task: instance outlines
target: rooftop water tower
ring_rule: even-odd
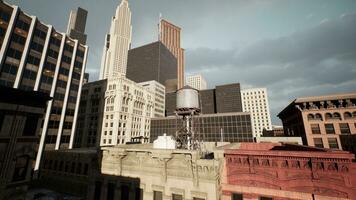
[[[199,149],[199,139],[198,135],[194,133],[193,128],[193,119],[192,121],[194,115],[198,115],[200,112],[199,95],[199,91],[189,86],[185,86],[177,91],[176,108],[176,115],[183,118],[183,123],[182,127],[176,133],[177,148],[188,149]]]

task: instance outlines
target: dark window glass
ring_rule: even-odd
[[[243,200],[243,196],[244,195],[240,194],[233,193],[232,195],[232,199],[230,200]]]
[[[28,31],[29,30],[29,26],[31,26],[25,22],[21,20],[17,20],[16,24],[16,28],[17,27],[23,30]]]
[[[17,34],[13,34],[12,37],[12,41],[22,45],[24,45],[26,41],[26,38],[21,36]]]
[[[28,115],[26,119],[25,126],[23,132],[23,136],[34,136],[36,135],[36,131],[39,117],[35,115]]]
[[[336,138],[328,138],[329,148],[333,148],[338,149],[338,145],[337,140]]]
[[[325,129],[327,134],[335,134],[335,132],[334,125],[332,124],[325,124]]]
[[[314,145],[315,147],[324,148],[324,147],[323,143],[322,138],[316,138],[312,139],[314,140]]]
[[[2,11],[0,11],[0,19],[7,22],[10,20],[10,14]]]
[[[340,123],[339,126],[340,126],[340,130],[341,134],[350,134],[350,129],[348,123]]]
[[[311,124],[312,135],[313,134],[321,134],[319,124]]]
[[[39,37],[40,38],[45,39],[46,37],[46,32],[43,31],[39,29],[36,29],[35,32],[35,36]]]
[[[259,200],[273,200],[273,198],[271,197],[265,197],[261,196],[260,198],[259,196]]]

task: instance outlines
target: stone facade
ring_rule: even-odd
[[[167,200],[172,199],[173,194],[181,195],[183,199],[187,199],[200,198],[208,200],[219,199],[219,178],[221,155],[215,152],[215,159],[201,159],[199,153],[195,151],[179,150],[161,150],[149,148],[145,149],[139,148],[130,148],[111,147],[103,149],[101,173],[109,175],[140,178],[140,187],[143,191],[143,200],[149,200],[153,199],[154,191],[162,192],[163,196],[162,200]]]
[[[282,200],[283,199],[294,200],[301,199],[299,200],[352,199],[356,196],[356,166],[353,162],[354,156],[348,152],[327,150],[323,150],[315,148],[295,145],[267,144],[262,144],[242,143],[238,149],[232,149],[225,148],[225,157],[224,170],[222,176],[222,200],[229,200],[234,196],[249,200],[266,199]]]

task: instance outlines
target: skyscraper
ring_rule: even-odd
[[[206,90],[207,88],[207,83],[206,81],[201,74],[195,74],[197,75],[192,75],[187,77],[187,82],[186,84],[198,90]]]
[[[65,34],[57,31],[50,25],[40,22],[35,16],[29,15],[23,12],[16,6],[12,6],[0,1],[1,14],[0,23],[0,32],[3,33],[0,37],[1,48],[0,53],[0,85],[28,91],[39,91],[48,94],[52,99],[47,104],[43,122],[40,130],[41,134],[35,168],[38,169],[43,149],[64,149],[72,147],[80,98],[80,94],[84,76],[88,47],[77,40],[69,37]]]
[[[76,39],[81,43],[84,44],[86,44],[87,35],[85,33],[86,22],[87,16],[87,11],[79,7],[78,8],[77,10],[72,10],[70,14],[67,30],[67,36],[68,34],[71,38]]]
[[[102,58],[101,68],[100,75],[99,79],[112,79],[121,77],[126,75],[127,63],[128,52],[131,42],[132,27],[131,24],[131,12],[127,0],[123,0],[117,8],[115,15],[112,20],[109,34],[106,35]]]
[[[263,129],[272,130],[271,120],[269,106],[267,93],[267,89],[265,88],[253,88],[251,89],[245,89],[241,91],[242,99],[243,111],[246,112],[250,112],[251,114],[251,118],[253,133],[254,137],[257,137],[261,135],[263,131]]]
[[[127,69],[127,78],[136,82],[144,82],[154,80],[159,82],[166,86],[166,92],[175,92],[177,89],[177,60],[173,54],[169,50],[162,42],[159,41],[152,43],[129,50],[128,56]]]
[[[153,117],[156,103],[155,102],[156,99],[163,103],[164,99],[155,98],[155,93],[153,94],[145,87],[127,78],[126,75],[128,52],[130,46],[132,29],[131,22],[131,14],[127,0],[122,0],[116,11],[111,24],[110,33],[106,35],[102,60],[100,79],[107,79],[106,86],[106,90],[103,97],[104,101],[103,106],[103,116],[101,132],[100,146],[106,146],[119,144],[123,144],[129,142],[149,142],[149,138],[150,118]],[[165,90],[164,86],[157,82],[153,85],[160,85],[161,90]]]
[[[180,32],[181,28],[163,19],[160,20],[159,29],[159,39],[172,53],[177,59],[177,77],[178,75],[177,85],[178,89],[182,88],[184,85],[184,79],[185,81],[184,74],[184,50],[180,45],[181,40],[180,39]]]

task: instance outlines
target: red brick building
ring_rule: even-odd
[[[354,155],[344,151],[317,148],[304,146],[273,143],[241,143],[234,146],[225,146],[224,151],[225,160],[221,179],[222,195],[222,200],[241,200],[239,199],[260,200],[290,200],[301,199],[305,200],[336,199],[356,199],[356,163],[353,163]]]

